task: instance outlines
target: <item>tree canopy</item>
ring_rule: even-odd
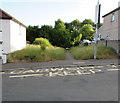
[[[94,32],[93,27],[95,27],[95,26],[94,22],[90,19],[86,19],[82,22],[79,20],[78,19],[74,20],[71,22],[70,23],[64,22],[60,19],[58,19],[59,20],[55,21],[55,24],[53,28],[51,25],[44,25],[40,27],[36,26],[28,26],[27,31],[27,41],[30,41],[31,44],[35,39],[35,38],[39,38],[41,37],[46,38],[50,41],[52,45],[57,46],[63,47],[66,48],[76,45],[78,45],[81,39],[85,39],[92,40],[94,36]]]

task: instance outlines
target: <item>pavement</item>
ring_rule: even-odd
[[[80,66],[87,65],[100,65],[115,64],[119,64],[120,62],[120,60],[116,59],[103,59],[97,60],[91,59],[89,60],[66,60],[56,61],[42,62],[36,62],[32,63],[34,62],[28,63],[13,63],[3,64],[2,67],[3,70],[7,69],[11,69],[24,68],[36,68],[34,67],[38,68],[36,67],[42,68],[47,67],[51,67],[66,66],[71,66],[76,65]]]
[[[2,100],[5,101],[118,101],[119,97],[118,92],[118,82],[119,60],[115,59],[97,60],[92,60],[94,59],[88,60],[78,60],[70,59],[72,60],[56,61],[45,62],[25,63],[10,63],[2,65],[2,71],[6,71],[5,72],[2,76]],[[45,68],[63,68],[61,67],[65,67],[64,71],[68,67],[79,67],[80,71],[88,70],[86,72],[90,74],[74,75],[55,76],[51,77],[50,71],[47,75],[45,71],[44,73],[48,76],[41,76],[43,77],[37,76],[21,77],[15,78],[17,77],[11,78],[11,77],[15,75],[20,76],[26,73],[26,75],[30,75],[35,74],[33,75],[37,74],[30,70],[38,70],[44,67],[46,71],[47,69]],[[94,74],[94,70],[98,69],[98,68],[103,71],[101,72],[96,72],[96,70]],[[16,70],[17,70],[16,74],[12,72]],[[88,68],[91,67],[94,69],[85,69]],[[25,70],[29,70],[29,73],[28,71],[26,72]],[[54,69],[52,73],[54,74]],[[77,70],[73,71],[76,72],[76,71]]]

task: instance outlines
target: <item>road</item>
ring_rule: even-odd
[[[2,85],[3,92],[2,93],[2,97],[3,101],[118,101],[118,70],[119,72],[118,65],[106,65],[102,66],[97,65],[99,66],[72,66],[58,67],[42,68],[44,69],[38,68],[33,68],[35,69],[27,68],[17,68],[17,71],[14,67],[14,69],[7,69],[3,72]],[[76,68],[72,71],[71,68]]]

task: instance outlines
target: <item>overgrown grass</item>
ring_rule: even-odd
[[[8,62],[21,62],[19,61],[24,62],[38,62],[49,61],[60,60],[64,60],[66,57],[65,50],[64,48],[54,47],[46,47],[45,51],[44,49],[43,51],[38,44],[37,46],[30,45],[23,49],[18,51],[16,51],[12,53],[8,56]]]
[[[78,60],[81,59],[93,59],[94,57],[94,46],[79,46],[75,47],[72,47],[70,50],[70,51],[74,58]],[[97,49],[97,59],[106,59],[117,58],[118,57],[116,51],[113,49],[109,47],[102,46],[98,46]]]
[[[110,47],[102,46],[98,46],[97,49],[98,49],[97,52],[98,55],[97,56],[98,59],[111,59],[118,58],[117,52],[112,48]]]

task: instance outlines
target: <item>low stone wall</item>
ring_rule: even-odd
[[[103,45],[108,47],[112,47],[115,51],[116,50],[117,53],[120,54],[120,40],[105,40],[103,41],[98,41],[98,45]]]

